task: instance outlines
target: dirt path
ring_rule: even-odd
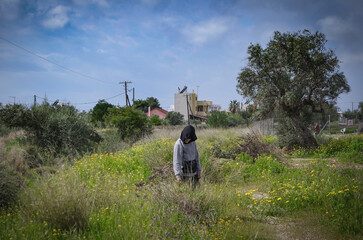
[[[350,168],[361,169],[363,168],[363,164],[351,163],[343,163],[339,162],[336,158],[325,158],[321,159],[311,158],[292,158],[288,160],[287,161],[288,166],[293,167],[299,167],[297,168],[306,167],[310,162],[315,161],[317,161],[326,162],[328,166],[329,165],[333,167],[342,168]]]

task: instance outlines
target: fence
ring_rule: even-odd
[[[327,121],[323,121],[320,119],[314,119],[312,122],[320,124],[320,130],[319,134],[343,134],[359,132],[363,132],[363,123],[357,120],[345,119],[341,118],[337,121],[332,122],[328,119]],[[277,118],[271,118],[253,122],[250,127],[255,131],[259,131],[262,135],[275,135],[276,131],[281,119]],[[308,128],[313,132],[314,131],[315,123]]]

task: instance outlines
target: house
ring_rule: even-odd
[[[180,113],[184,116],[184,120],[188,120],[188,111],[191,118],[196,117],[200,119],[201,120],[206,120],[209,115],[211,107],[213,106],[212,101],[198,101],[198,96],[194,93],[194,89],[191,93],[179,92],[175,94],[174,95],[174,111]],[[188,102],[190,107],[187,108],[187,104]]]
[[[160,119],[165,119],[165,118],[167,114],[169,112],[161,108],[157,108],[150,110],[150,107],[147,115],[149,117],[156,115],[159,116]]]

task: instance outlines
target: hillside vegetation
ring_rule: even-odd
[[[21,184],[15,181],[1,179],[2,195],[11,197],[6,191],[12,192],[13,187],[19,191],[19,201],[3,209],[0,216],[0,239],[267,239],[358,239],[362,237],[363,202],[362,197],[362,167],[363,135],[357,135],[336,139],[320,139],[321,144],[318,149],[312,150],[298,148],[288,154],[276,146],[277,138],[270,136],[263,137],[255,133],[241,129],[223,130],[197,129],[197,143],[200,155],[203,175],[199,186],[194,189],[187,184],[177,184],[172,169],[173,146],[182,129],[169,130],[162,129],[149,136],[120,151],[109,153],[94,153],[53,168],[39,168],[35,171],[29,171]],[[6,173],[10,176],[9,170],[1,167],[1,177]],[[7,150],[3,154],[9,157]]]

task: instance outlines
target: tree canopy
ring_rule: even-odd
[[[134,104],[135,109],[141,110],[143,112],[148,112],[148,108],[150,105],[151,110],[156,108],[160,108],[160,104],[157,98],[151,97],[149,97],[145,99],[147,100],[142,100],[140,99],[135,101]]]
[[[253,101],[258,104],[261,116],[266,116],[275,110],[282,112],[290,121],[296,134],[301,137],[301,144],[307,146],[316,146],[317,142],[305,125],[302,119],[304,112],[322,112],[327,104],[335,104],[337,98],[340,94],[349,92],[350,88],[345,77],[344,73],[339,71],[339,60],[333,51],[324,47],[327,41],[324,34],[318,32],[312,33],[307,30],[291,33],[285,33],[275,32],[272,40],[268,43],[266,48],[262,48],[260,44],[251,44],[248,48],[248,62],[247,66],[242,68],[238,76],[237,92],[246,98]]]
[[[109,103],[104,100],[100,100],[95,106],[92,111],[91,116],[91,121],[95,123],[98,122],[104,123],[104,118],[107,114],[108,113],[108,109],[113,107],[113,105]]]

